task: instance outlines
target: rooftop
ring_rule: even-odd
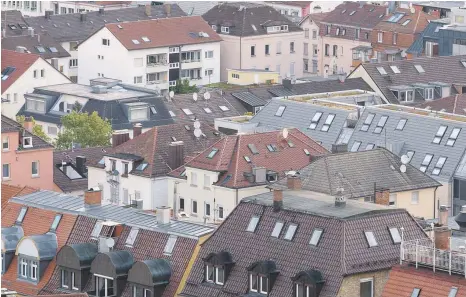
[[[1,86],[2,92],[6,92],[6,90],[30,68],[40,57],[39,55],[25,53],[21,53],[14,51],[2,49],[1,55],[2,75],[1,80],[2,78]]]
[[[71,55],[62,47],[60,43],[56,41],[50,36],[46,34],[40,33],[42,34],[36,34],[33,36],[28,35],[5,37],[7,38],[2,38],[2,49],[7,49],[12,51],[16,50],[18,46],[24,47],[26,53],[32,53],[40,56],[45,59],[68,57]]]
[[[4,133],[8,133],[15,132],[19,133],[24,130],[24,137],[31,137],[32,139],[32,147],[21,147],[20,149],[23,151],[35,150],[36,149],[53,148],[53,146],[41,138],[33,134],[26,130],[17,122],[3,115],[2,114],[1,121],[1,132]]]
[[[416,34],[420,33],[424,30],[431,20],[437,19],[437,17],[429,14],[422,11],[417,11],[411,14],[410,9],[403,9],[399,8],[393,13],[388,15],[380,22],[374,27],[374,30],[379,30],[386,31],[395,30],[399,33],[410,34]]]
[[[380,16],[384,16],[386,12],[386,6],[369,4],[361,2],[348,2],[343,3],[339,5],[332,11],[327,14],[325,18],[321,20],[321,23],[325,24],[355,26],[362,28],[371,29],[375,27],[382,19]]]
[[[418,105],[419,108],[424,109],[428,109],[434,111],[442,111],[448,113],[456,114],[457,115],[466,116],[466,94],[458,94],[452,96],[439,99],[433,101],[429,101]],[[439,116],[444,117],[447,115],[439,113]],[[458,119],[464,121],[466,119],[462,119]]]

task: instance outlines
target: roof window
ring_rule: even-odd
[[[449,293],[448,297],[456,297],[458,290],[458,288],[456,287],[451,287],[451,289]]]
[[[385,69],[383,67],[379,66],[380,67],[376,67],[378,71],[381,75],[387,75],[387,73]]]
[[[276,145],[272,144],[268,144],[270,145],[267,145],[267,149],[271,152],[276,152],[278,151],[278,147],[277,149]]]
[[[434,175],[438,176],[443,168],[445,163],[447,159],[447,157],[440,156],[432,172],[432,175]]]
[[[157,113],[155,107],[154,106],[150,106],[150,109],[153,115],[154,114],[155,115]]]
[[[308,149],[304,148],[303,150],[307,156],[310,156],[310,153]]]
[[[143,35],[142,40],[145,42],[150,42],[150,39],[148,37],[144,36]]]
[[[191,127],[188,125],[184,125],[184,127],[187,131],[191,131]]]
[[[323,113],[321,112],[316,112],[311,120],[311,125],[310,123],[309,129],[310,129],[314,130],[318,124],[318,123],[320,120]]]
[[[367,132],[375,116],[375,114],[371,113],[369,113],[364,122],[360,130],[366,132]]]
[[[407,120],[408,119],[400,119],[395,129],[395,130],[399,130],[402,131],[404,128],[406,124]]]
[[[255,144],[248,144],[248,147],[252,154],[257,155],[255,154],[259,154],[259,152],[256,147]]]
[[[390,17],[390,18],[386,21],[395,23],[398,22],[402,17],[403,19],[404,14],[402,13],[396,13]]]
[[[15,30],[19,28],[15,25],[17,24],[9,24],[7,25],[11,28],[9,29]]]
[[[294,143],[289,140],[287,142],[289,147],[291,148],[295,147]]]
[[[177,240],[177,236],[174,235],[170,235],[167,242],[165,247],[164,250],[164,254],[167,255],[171,255],[172,253]]]
[[[244,156],[244,158],[247,163],[251,163],[251,159],[247,156]]]
[[[394,65],[391,65],[390,67],[392,71],[396,74],[397,74],[401,73],[398,67]]]
[[[57,53],[58,51],[56,47],[49,47],[49,50],[53,53]]]
[[[4,68],[1,73],[1,79],[4,80],[8,79],[8,77],[9,77],[11,73],[12,73],[17,69],[14,67],[9,66],[5,68]]]
[[[123,29],[123,28],[119,23],[117,26],[119,29]]]
[[[274,237],[278,238],[280,235],[282,229],[284,225],[284,223],[280,221],[277,221],[272,232],[271,236]]]
[[[176,142],[177,141],[176,137],[172,136],[171,137],[172,142]]]
[[[187,109],[182,109],[185,114],[188,115],[192,115],[194,114],[190,111],[192,110],[185,108]]]
[[[466,68],[466,60],[461,60],[462,65]]]
[[[280,105],[275,114],[275,116],[281,117],[283,114],[286,108],[286,106],[282,105]]]
[[[352,11],[349,15],[351,16],[355,14],[356,12],[357,11]]]
[[[203,108],[206,113],[208,114],[212,113],[212,110],[210,108],[206,107],[204,108]]]
[[[315,228],[312,233],[311,236],[311,238],[309,244],[313,246],[317,246],[319,243],[321,236],[323,232],[323,229]]]
[[[225,111],[229,111],[229,108],[225,106],[221,105],[223,106],[219,106],[220,109],[225,112]]]
[[[139,230],[139,228],[132,227],[126,240],[125,244],[128,246],[132,247],[138,234]]]
[[[389,228],[389,231],[391,235],[393,242],[394,243],[396,244],[401,243],[401,238],[398,228],[392,227],[394,228]]]
[[[370,143],[369,142],[366,146],[365,150],[367,151],[370,150],[374,149],[375,145],[376,144]]]
[[[39,51],[37,52],[44,53],[46,52],[44,47],[42,46],[36,46],[36,49]]]
[[[419,72],[417,73],[424,73],[425,71],[421,65],[414,65],[415,69]]]
[[[433,158],[433,155],[431,154],[426,154],[421,164],[420,171],[425,172],[426,172],[427,169],[431,162]]]
[[[133,44],[137,44],[136,45],[141,43],[136,39],[134,39],[132,40]]]
[[[414,156],[415,152],[413,151],[409,151],[405,154],[409,157],[409,163],[411,161],[413,156]]]
[[[453,146],[455,143],[458,137],[461,130],[461,128],[453,128],[453,129],[446,143],[447,146]]]
[[[21,224],[23,222],[25,215],[27,211],[27,207],[22,207],[20,211],[16,220],[16,224]]]
[[[365,235],[367,242],[370,248],[371,247],[376,247],[378,245],[374,235],[372,231],[365,231]]]
[[[350,150],[350,152],[357,152],[361,144],[361,141],[355,141],[352,146]]]
[[[409,19],[405,21],[402,23],[402,26],[404,26],[408,25],[411,21],[411,19]]]
[[[62,215],[61,214],[57,214],[54,219],[51,225],[50,230],[51,232],[55,232],[62,217]]]
[[[211,159],[215,156],[218,151],[218,150],[217,148],[213,148],[211,152],[208,154],[207,158]]]
[[[246,231],[251,232],[255,232],[256,228],[260,218],[259,216],[252,216],[252,218],[250,220],[247,228]]]
[[[378,122],[376,127],[374,131],[374,133],[379,134],[381,133],[388,119],[388,116],[382,116],[379,120],[379,122]]]
[[[97,221],[95,224],[91,234],[91,238],[97,239],[99,236],[101,232],[103,226],[102,221]]]
[[[184,169],[180,174],[181,177],[185,177],[186,175],[186,169]]]
[[[321,129],[321,131],[327,132],[329,129],[335,117],[335,114],[329,114],[326,119],[324,124]]]
[[[148,163],[144,162],[142,163],[136,167],[136,170],[141,171],[143,171],[148,165]]]
[[[343,9],[341,13],[344,14],[347,10],[345,8],[344,11]]]
[[[284,239],[287,240],[291,241],[293,239],[298,226],[299,225],[295,224],[291,223],[288,227],[288,228],[284,236]]]
[[[169,113],[171,117],[176,117],[176,115],[173,111],[169,110]]]
[[[412,292],[411,297],[419,297],[419,296],[421,289],[417,288],[414,288]]]
[[[447,126],[441,125],[438,130],[433,140],[433,143],[436,144],[440,144],[441,141],[448,127]]]
[[[382,15],[379,15],[378,19],[379,17],[379,19],[383,18],[385,14],[380,14]]]

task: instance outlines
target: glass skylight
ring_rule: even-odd
[[[411,19],[409,19],[405,21],[402,23],[402,26],[404,26],[408,25],[411,21]]]
[[[398,74],[401,73],[398,67],[394,65],[390,66],[390,67],[394,73]]]
[[[352,146],[350,150],[350,152],[357,152],[361,144],[361,141],[355,141]]]
[[[57,214],[54,219],[51,226],[50,230],[54,232],[57,228],[60,221],[62,217],[62,215],[61,214]]]
[[[204,108],[203,108],[205,112],[209,114],[213,112],[212,111],[210,108],[206,107]]]
[[[392,239],[395,244],[400,243],[401,243],[401,238],[398,228],[389,228],[389,231],[391,235]]]
[[[426,154],[424,158],[424,159],[421,164],[420,171],[425,172],[430,164],[433,158],[433,155],[431,154]]]
[[[211,152],[208,154],[207,158],[211,159],[215,156],[218,151],[218,150],[217,148],[213,148]]]
[[[102,226],[102,221],[97,221],[95,224],[91,234],[92,239],[93,238],[98,238],[101,232],[103,225]]]
[[[303,149],[303,150],[308,157],[310,154],[311,153],[307,150],[309,149]]]
[[[49,49],[52,53],[56,53],[59,51],[55,48],[57,47],[49,47]]]
[[[155,115],[157,113],[155,107],[153,106],[151,106],[150,109],[153,115],[154,114]]]
[[[317,246],[320,240],[321,236],[323,232],[323,230],[317,228],[313,230],[309,244],[315,246]]]
[[[375,114],[371,113],[369,113],[364,122],[360,130],[366,132],[367,132],[375,116]]]
[[[369,247],[374,247],[378,245],[374,235],[373,232],[369,231],[366,231],[365,234],[366,239],[368,243]]]
[[[456,287],[451,287],[451,289],[449,293],[448,297],[456,297],[458,290],[458,288]]]
[[[285,240],[290,240],[290,242],[293,238],[297,229],[297,225],[295,224],[290,224],[288,227],[288,228],[284,237]]]
[[[139,228],[132,227],[128,236],[126,240],[126,245],[132,246],[134,243],[139,231]]]
[[[172,111],[170,109],[169,113],[171,117],[176,117],[176,114]]]
[[[419,296],[421,289],[417,288],[414,288],[412,292],[411,297],[419,297]]]
[[[136,39],[132,40],[133,44],[139,44],[141,43],[137,40]]]
[[[326,119],[324,124],[321,129],[321,131],[327,132],[329,129],[335,117],[335,114],[329,114]]]
[[[283,114],[286,108],[286,106],[280,105],[275,114],[275,116],[277,116],[281,117]]]
[[[22,207],[19,214],[18,215],[17,220],[16,218],[16,223],[21,224],[23,222],[27,209],[27,207]]]
[[[148,163],[141,163],[140,165],[136,167],[136,170],[143,171],[148,165]]]
[[[167,242],[165,247],[164,250],[164,254],[170,255],[171,253],[172,255],[173,250],[177,240],[177,236],[173,235],[170,235]]]
[[[321,112],[316,112],[311,120],[311,125],[310,123],[309,129],[310,129],[314,130],[316,127],[323,113]]]
[[[440,156],[432,172],[432,175],[436,175],[438,176],[443,168],[445,163],[447,159],[447,157]]]
[[[374,149],[375,145],[376,144],[368,143],[365,150],[368,151],[366,150],[370,150]]]
[[[259,216],[253,216],[250,220],[247,228],[246,231],[251,232],[255,232],[255,230],[259,221]]]
[[[425,72],[422,66],[420,65],[414,65],[415,69],[419,72],[417,73],[424,73]]]
[[[434,145],[435,144],[439,144],[441,141],[447,129],[447,126],[441,125],[438,130],[433,140]]]
[[[194,114],[190,111],[192,110],[185,108],[187,109],[182,109],[185,114],[188,115],[192,115]]]
[[[277,221],[272,232],[271,236],[274,237],[278,238],[280,235],[282,229],[284,225],[284,223],[280,221]]]
[[[142,36],[142,40],[145,42],[150,42],[150,39],[148,37],[144,36],[143,38]]]
[[[245,161],[249,163],[251,163],[251,161],[249,157],[248,156],[244,156]]]
[[[388,116],[382,116],[379,120],[379,122],[378,122],[376,127],[374,131],[374,133],[379,134],[381,133],[388,119]]]
[[[458,137],[461,130],[461,128],[453,128],[453,129],[446,143],[447,146],[453,146],[455,143]]]
[[[396,130],[403,130],[406,124],[407,120],[408,119],[400,119],[395,129]]]
[[[259,154],[259,152],[254,144],[248,144],[248,148],[250,149],[251,153],[255,155],[255,154]]]
[[[36,46],[36,49],[41,53],[45,53],[45,48],[41,46]]]
[[[376,67],[378,71],[381,75],[387,75],[387,73],[385,69],[383,67],[379,66],[380,67]]]
[[[219,106],[220,109],[225,112],[225,111],[229,111],[229,108],[225,106]]]

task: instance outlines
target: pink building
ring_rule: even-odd
[[[2,182],[10,185],[25,186],[49,190],[55,190],[53,179],[53,146],[42,139],[32,134],[32,123],[31,119],[27,119],[23,127],[15,121],[7,117],[2,115],[1,123],[2,143]]]

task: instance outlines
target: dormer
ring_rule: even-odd
[[[235,263],[233,262],[232,257],[230,253],[226,251],[223,251],[218,253],[211,253],[205,258],[203,260],[205,264],[205,282],[210,283],[214,283],[218,285],[224,285],[227,280],[230,273]]]
[[[131,284],[133,296],[162,296],[169,281],[172,274],[172,269],[170,263],[165,259],[151,259],[153,260],[138,261],[133,265],[128,274],[128,283]]]
[[[276,267],[275,261],[270,260],[263,261],[258,261],[250,265],[247,269],[249,273],[249,292],[256,293],[263,295],[269,295],[272,289],[279,272]]]
[[[1,228],[1,246],[2,260],[3,258],[2,265],[2,275],[7,271],[13,259],[18,243],[24,235],[23,227],[15,225],[11,227]]]
[[[148,104],[144,102],[131,102],[127,103],[124,103],[123,108],[126,115],[128,119],[128,121],[132,122],[139,121],[145,121],[149,120],[150,116],[149,104]]]
[[[294,291],[293,296],[309,296],[318,297],[323,286],[325,281],[323,280],[322,275],[320,271],[314,270],[309,270],[307,271],[301,271],[295,276],[291,278],[293,282],[294,286],[293,291]]]

